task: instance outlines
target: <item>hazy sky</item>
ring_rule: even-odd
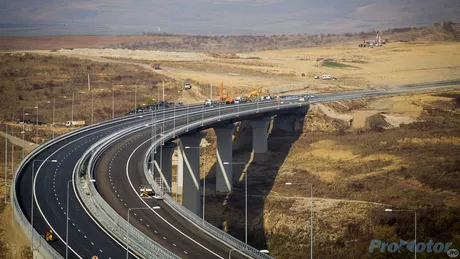
[[[33,35],[99,33],[133,34],[156,31],[159,26],[162,32],[211,35],[222,34],[258,34],[355,32],[400,27],[429,25],[434,22],[449,20],[460,23],[460,0],[262,0],[98,0],[1,0],[0,5],[0,35]]]

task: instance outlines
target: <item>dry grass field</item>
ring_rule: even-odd
[[[456,249],[460,247],[459,205],[460,139],[460,93],[456,91],[375,98],[312,105],[304,118],[278,119],[283,123],[293,123],[298,130],[281,133],[272,125],[269,140],[269,152],[261,156],[251,154],[250,127],[241,122],[234,140],[234,160],[248,162],[250,244],[261,249],[267,248],[275,258],[300,258],[310,250],[309,185],[286,186],[285,182],[311,183],[313,187],[314,228],[314,256],[322,258],[392,258],[389,254],[370,255],[367,251],[370,240],[380,238],[389,241],[412,238],[412,217],[402,214],[387,214],[382,211],[387,207],[418,210],[419,216],[418,239],[453,242]],[[259,47],[275,38],[222,38],[222,43],[230,52],[205,50],[219,38],[195,38],[162,36],[62,37],[61,42],[51,43],[50,38],[37,38],[38,45],[30,45],[31,39],[18,39],[17,47],[28,51],[9,51],[15,41],[0,38],[0,49],[5,51],[0,57],[0,108],[1,130],[6,123],[18,133],[23,127],[13,122],[22,117],[22,107],[35,119],[35,105],[39,104],[39,121],[50,123],[52,119],[52,101],[56,100],[56,123],[61,123],[71,118],[71,95],[75,93],[75,120],[91,121],[91,94],[87,89],[87,75],[90,74],[93,90],[95,123],[112,117],[112,88],[115,100],[115,116],[121,116],[134,108],[134,93],[137,92],[137,104],[148,103],[159,99],[161,83],[165,81],[166,101],[201,102],[210,94],[209,85],[214,85],[214,99],[217,94],[217,85],[221,81],[231,96],[240,96],[260,87],[273,95],[312,92],[327,92],[379,88],[391,89],[409,83],[458,79],[460,74],[460,43],[454,42],[428,41],[429,37],[415,42],[426,31],[416,30],[389,32],[390,43],[382,47],[358,48],[362,36],[370,38],[376,35],[331,35],[318,38],[318,44],[294,44],[295,37],[278,37],[279,42],[287,45],[279,49]],[[206,139],[209,145],[201,152],[206,158],[207,183],[206,212],[208,221],[241,239],[244,234],[244,177],[241,167],[234,166],[235,191],[225,196],[212,192],[215,176],[215,134],[209,129]],[[40,143],[50,138],[54,129],[60,135],[68,130],[63,127],[38,126],[40,139],[35,138],[35,127],[29,124],[25,136],[28,141]],[[19,258],[28,256],[12,252],[27,244],[16,242],[7,243],[5,237],[0,245],[0,258]],[[238,49],[231,44],[235,39],[250,42],[252,48]],[[329,74],[338,79],[333,81],[314,80],[313,75]],[[9,208],[2,207],[2,222],[6,225]],[[181,84],[186,80],[192,83],[192,90],[184,91]],[[162,70],[151,70],[151,62],[161,63]],[[99,49],[108,46],[115,48],[123,46],[129,49]],[[15,161],[19,162],[20,150],[17,146]],[[4,225],[3,233],[16,230]],[[14,240],[24,240],[18,232]],[[170,52],[157,50],[179,50],[184,52]],[[0,157],[5,148],[0,144]],[[395,42],[399,39],[411,40],[407,42]]]
[[[459,182],[454,180],[460,175],[460,91],[444,93],[420,94],[341,102],[324,105],[336,114],[350,116],[371,109],[376,113],[364,118],[364,125],[358,126],[347,124],[348,120],[335,116],[331,117],[320,109],[312,107],[304,122],[303,131],[300,135],[272,133],[269,138],[269,152],[260,157],[251,157],[251,139],[235,139],[234,160],[251,162],[248,171],[250,243],[260,249],[267,248],[277,258],[300,258],[302,254],[308,254],[310,247],[310,188],[308,184],[313,185],[314,245],[314,254],[322,258],[387,258],[389,254],[371,254],[367,252],[370,240],[379,238],[389,241],[412,238],[413,228],[411,215],[384,213],[385,208],[413,209],[418,211],[418,240],[434,240],[454,243],[453,247],[460,246],[459,226]],[[234,167],[234,179],[238,179],[233,193],[225,197],[212,192],[212,186],[207,191],[207,210],[208,220],[242,239],[244,232],[244,219],[240,216],[244,211],[244,182],[241,176],[242,167]],[[391,117],[403,118],[398,125],[388,125],[388,119],[379,118],[381,114]],[[214,175],[214,163],[210,164],[207,181],[212,183]],[[285,186],[285,182],[306,183],[302,185]],[[210,151],[206,161],[214,161],[214,153]]]
[[[366,48],[358,48],[359,40],[348,44],[336,46],[325,46],[297,49],[271,50],[265,51],[237,53],[230,55],[215,55],[189,52],[168,54],[168,52],[148,51],[138,52],[130,50],[115,50],[105,49],[101,51],[86,49],[62,50],[54,52],[35,51],[43,55],[74,56],[92,58],[96,58],[101,61],[119,63],[137,63],[146,67],[152,62],[161,63],[163,69],[157,73],[182,81],[189,80],[196,82],[201,93],[208,93],[209,85],[217,86],[219,82],[224,82],[227,91],[234,96],[244,95],[253,90],[261,88],[274,94],[281,93],[310,92],[326,92],[373,88],[393,88],[404,84],[455,79],[459,78],[460,70],[460,43],[454,42],[401,42],[389,43],[382,47]],[[326,74],[338,79],[329,81],[315,80],[312,76]],[[218,93],[216,87],[214,93]]]

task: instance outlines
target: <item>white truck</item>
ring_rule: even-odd
[[[211,99],[207,99],[206,101],[205,99],[204,105],[207,107],[211,107],[212,105],[212,100]]]
[[[85,121],[66,121],[65,125],[67,126],[65,127],[81,127],[86,125]]]

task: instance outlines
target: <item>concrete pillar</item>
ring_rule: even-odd
[[[253,132],[253,152],[256,153],[266,153],[268,149],[267,138],[268,140],[268,129],[271,119],[271,117],[266,117],[258,119],[250,120]]]
[[[156,178],[155,177],[155,174],[157,171],[153,163],[154,162],[155,152],[154,154],[154,149],[153,149],[150,154],[148,163],[148,167],[150,170],[151,175],[152,173],[152,177]]]
[[[177,154],[178,155],[177,162],[177,177],[176,175],[177,181],[176,185],[177,187],[177,192],[179,192],[179,190],[182,194],[183,180],[183,167],[184,163],[183,154],[182,155],[183,150],[180,148],[180,144],[179,147]]]
[[[225,126],[219,126],[214,128],[217,138],[217,151],[216,182],[216,192],[230,192],[232,189],[232,164],[224,165],[223,162],[232,162],[232,146],[233,142],[232,139],[234,128],[234,124],[230,124]]]
[[[169,142],[164,145],[159,148],[160,149],[155,155],[155,166],[162,179],[166,184],[168,188],[172,188],[172,156],[177,145],[175,143]]]
[[[183,179],[182,200],[182,205],[197,215],[201,215],[200,186],[200,148],[192,148],[186,149],[187,146],[192,147],[199,147],[204,134],[198,132],[189,134],[180,137],[179,149],[182,154]]]

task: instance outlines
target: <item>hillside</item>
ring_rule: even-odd
[[[192,51],[205,52],[238,52],[262,50],[270,50],[313,47],[322,45],[341,44],[350,44],[360,42],[364,39],[370,40],[375,38],[376,34],[380,33],[381,37],[390,41],[460,41],[460,24],[449,22],[439,22],[432,26],[399,28],[377,31],[354,33],[335,34],[331,33],[313,34],[288,34],[267,36],[263,35],[206,36],[171,35],[148,33],[141,35],[99,35],[65,36],[13,37],[0,37],[0,50],[36,50],[68,48],[118,48],[134,50]]]

